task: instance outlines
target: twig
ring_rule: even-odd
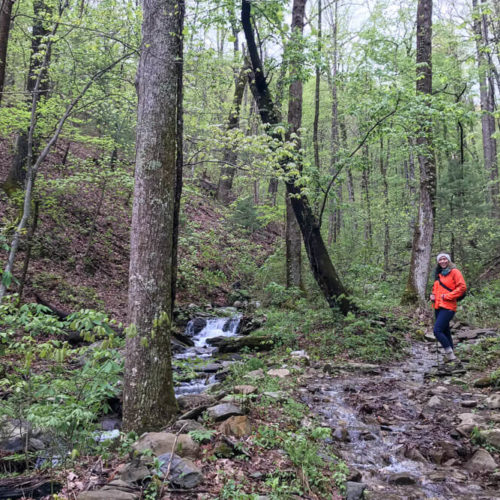
[[[165,473],[158,497],[161,498],[163,494],[165,488],[165,484],[168,479],[170,472],[173,459],[179,435],[181,434],[185,427],[186,427],[187,423],[185,423],[179,430],[176,434],[175,438],[168,463],[166,473]]]

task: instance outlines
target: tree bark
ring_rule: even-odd
[[[0,104],[2,99],[4,89],[6,68],[6,61],[10,28],[11,24],[11,17],[12,7],[14,3],[14,0],[1,0],[0,17]]]
[[[387,176],[387,167],[389,159],[389,142],[387,145],[387,151],[385,161],[384,160],[384,140],[382,134],[380,137],[380,156],[379,160],[380,170],[382,177],[383,188],[384,204],[383,216],[384,224],[384,279],[389,270],[390,235],[389,228],[389,192]]]
[[[432,140],[432,130],[427,116],[422,116],[420,120],[420,130],[416,139],[420,177],[419,203],[418,216],[415,224],[413,240],[409,275],[405,291],[402,298],[402,304],[424,303],[426,299],[426,291],[434,230],[436,185],[436,168]],[[417,52],[416,56],[417,70],[416,92],[418,97],[423,98],[429,107],[432,87],[432,0],[419,0],[417,10]]]
[[[233,148],[229,146],[224,148],[223,159],[223,165],[220,176],[216,196],[218,201],[227,206],[231,200],[231,193],[233,181],[236,169],[235,164],[237,159],[237,155]],[[227,131],[235,130],[239,125],[240,112],[244,91],[246,85],[248,68],[246,64],[244,63],[236,79],[235,90],[232,107],[229,115],[227,127]]]
[[[319,223],[312,210],[308,198],[297,185],[295,177],[290,175],[286,183],[287,192],[292,195],[291,200],[292,206],[300,228],[313,275],[318,285],[330,307],[338,307],[345,314],[354,308],[338,276],[329,256],[321,234]],[[268,87],[267,82],[255,41],[250,15],[251,7],[249,0],[242,0],[242,23],[244,30],[254,74],[254,78],[251,87],[254,97],[258,104],[262,122],[273,127],[279,123],[279,115],[276,110]],[[287,164],[283,164],[282,168],[286,174],[289,170]],[[281,135],[275,134],[270,130],[276,139],[281,140]]]
[[[140,433],[155,430],[164,426],[177,411],[172,378],[170,338],[176,274],[176,251],[182,158],[179,143],[182,126],[181,106],[182,38],[184,4],[173,0],[143,0],[143,41],[137,76],[138,112],[134,200],[132,218],[129,281],[129,332],[127,340],[124,387],[124,428]]]
[[[486,26],[484,15],[479,12],[478,7],[477,0],[472,0],[473,8],[475,12],[473,26],[476,38],[477,61],[479,73],[481,116],[483,151],[485,168],[490,178],[488,190],[492,207],[492,215],[497,218],[500,217],[499,202],[498,198],[499,194],[498,176],[497,145],[494,135],[496,130],[494,115],[495,108],[494,103],[493,89],[491,83],[491,72],[485,52],[485,47],[487,43],[487,32],[485,32]]]

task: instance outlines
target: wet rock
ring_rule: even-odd
[[[205,394],[190,394],[177,397],[177,403],[181,411],[190,410],[202,406],[209,406],[215,403],[216,399],[212,396]]]
[[[497,429],[491,429],[483,431],[480,432],[481,437],[484,438],[485,442],[490,445],[496,447],[494,448],[500,449],[500,429],[496,428]]]
[[[223,365],[219,363],[208,363],[208,364],[197,366],[193,369],[197,372],[208,373],[214,373],[222,369]]]
[[[473,408],[477,406],[478,402],[475,400],[464,400],[461,402],[461,406],[467,408]]]
[[[171,433],[161,432],[150,432],[142,435],[138,441],[132,446],[133,449],[140,452],[149,449],[157,456],[167,453],[171,453],[174,448],[174,442],[175,444],[175,452],[182,457],[197,458],[199,454],[200,448],[199,444],[194,441],[188,434],[184,434],[176,435]]]
[[[406,446],[403,455],[411,460],[417,461],[423,463],[427,463],[426,459],[418,449],[414,447]]]
[[[215,378],[218,382],[219,381],[225,380],[230,373],[230,369],[228,368],[226,368],[216,373]]]
[[[198,334],[206,327],[207,323],[207,319],[205,318],[198,317],[193,319],[192,319],[189,326],[186,331],[186,334],[190,334],[190,335],[194,336]]]
[[[218,337],[207,339],[207,343],[218,348],[220,353],[237,352],[244,348],[248,348],[251,350],[262,351],[271,350],[275,342],[271,336],[265,336],[261,335],[259,336],[237,337]]]
[[[227,436],[244,437],[249,435],[252,431],[251,425],[249,420],[247,416],[233,416],[223,422],[219,427],[219,431],[223,434]]]
[[[433,388],[428,392],[432,395],[442,395],[447,393],[450,391],[449,387],[441,386],[437,386]]]
[[[254,394],[257,390],[258,389],[254,386],[248,385],[239,385],[234,387],[234,391],[236,394],[240,394],[245,395]]]
[[[267,320],[265,316],[252,316],[244,315],[241,319],[239,324],[237,333],[240,335],[247,335],[252,332],[262,327]]]
[[[218,405],[211,407],[207,409],[207,413],[210,418],[216,422],[224,420],[232,416],[236,416],[243,415],[243,412],[240,406],[230,403],[223,403]]]
[[[351,440],[349,433],[345,426],[343,426],[336,429],[335,430],[332,435],[332,438],[342,442],[350,442]]]
[[[402,485],[413,485],[417,483],[417,479],[413,476],[410,474],[406,472],[399,472],[401,473],[396,473],[389,476],[388,481],[391,484],[404,486]]]
[[[347,481],[349,481],[357,483],[361,482],[362,476],[361,472],[358,470],[351,467],[349,469],[349,474],[347,478]]]
[[[272,377],[285,378],[289,376],[290,375],[290,371],[287,369],[272,369],[268,371],[267,374],[268,375]]]
[[[376,440],[376,436],[370,432],[366,431],[367,432],[362,432],[360,435],[360,439],[364,440],[365,441],[371,441]]]
[[[485,402],[486,407],[490,409],[500,409],[500,394],[493,394],[486,399]]]
[[[479,449],[473,456],[465,465],[467,469],[473,472],[489,472],[495,470],[497,466],[494,459],[487,451],[483,449]]]
[[[362,483],[350,481],[347,481],[346,486],[346,500],[359,500],[363,498],[363,494],[365,489],[366,489],[366,485]]]
[[[161,468],[161,473],[166,474],[170,462],[171,462],[168,480],[174,486],[181,489],[192,489],[199,485],[204,479],[200,470],[190,460],[184,459],[174,454],[166,453],[159,456],[158,460],[162,463]]]

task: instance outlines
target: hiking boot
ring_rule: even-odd
[[[453,351],[449,351],[451,352],[445,352],[444,358],[444,362],[447,363],[451,363],[456,361],[457,359]]]

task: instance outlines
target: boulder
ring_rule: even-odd
[[[490,445],[496,447],[494,448],[500,449],[500,429],[496,428],[492,429],[485,430],[480,432],[481,437],[484,438],[485,442]]]
[[[244,378],[257,379],[255,380],[260,379],[264,377],[264,371],[260,368],[256,370],[254,370],[249,372],[244,375]]]
[[[363,498],[363,494],[365,489],[366,489],[366,485],[362,483],[350,481],[347,481],[346,486],[346,500],[359,500]]]
[[[465,413],[457,415],[460,420],[460,424],[455,428],[461,435],[465,437],[469,437],[472,430],[476,427],[480,429],[484,429],[486,423],[484,417],[476,414],[470,413]]]
[[[243,412],[240,406],[230,403],[222,403],[207,409],[207,413],[210,418],[216,422],[224,420],[232,416],[236,416],[243,415]]]
[[[181,411],[185,411],[202,406],[209,406],[215,403],[216,399],[212,396],[205,394],[188,394],[177,397],[177,403]]]
[[[143,434],[137,442],[133,444],[132,448],[136,451],[142,452],[148,449],[152,450],[153,454],[157,456],[167,453],[171,453],[175,445],[175,453],[182,457],[197,458],[199,454],[200,448],[199,444],[194,441],[188,434],[184,434],[176,435],[171,433],[161,432],[152,432]]]
[[[417,479],[412,475],[406,472],[399,472],[401,473],[396,473],[389,476],[388,481],[390,483],[396,485],[413,485],[417,483]]]
[[[206,430],[204,426],[195,420],[191,419],[183,419],[185,420],[180,419],[175,422],[172,426],[172,430],[176,431],[180,431],[182,428],[182,432],[188,433],[194,430]]]
[[[219,363],[207,363],[209,364],[200,365],[195,367],[194,369],[196,372],[209,373],[214,373],[222,369],[223,365]]]
[[[233,416],[223,422],[219,427],[219,431],[223,434],[227,436],[244,437],[249,435],[252,431],[251,425],[249,420],[247,416]]]
[[[437,408],[443,405],[443,400],[438,396],[432,396],[429,401],[428,400],[427,406],[431,408]]]
[[[101,489],[103,490],[88,491],[80,493],[77,497],[77,500],[138,500],[140,497],[139,492],[135,493],[131,492],[127,492],[117,489]]]
[[[477,450],[470,460],[464,466],[469,470],[473,472],[480,472],[478,473],[487,472],[491,472],[497,468],[495,461],[491,455],[486,450],[482,449]]]
[[[161,474],[166,475],[170,463],[169,477],[166,479],[174,486],[181,489],[192,489],[199,485],[204,479],[200,470],[189,460],[182,458],[177,455],[169,453],[166,453],[159,456],[158,460],[162,463],[161,468]]]
[[[141,482],[147,477],[151,475],[151,474],[148,468],[145,464],[139,461],[126,464],[122,470],[120,474],[120,480],[121,480],[127,483],[136,483]]]
[[[251,385],[239,385],[234,387],[234,393],[239,394],[245,395],[254,394],[257,390],[257,388]]]
[[[496,409],[500,409],[500,394],[492,394],[492,395],[488,397],[485,401],[485,406],[486,404],[487,408],[495,410]]]
[[[247,335],[256,330],[262,327],[266,321],[265,316],[252,316],[244,315],[241,319],[238,328],[237,333],[240,335]]]
[[[474,380],[473,385],[474,387],[481,388],[490,387],[488,386],[492,385],[492,381],[490,377],[488,376],[484,376],[486,377],[477,378],[479,379]]]
[[[274,344],[272,336],[268,335],[261,335],[259,336],[235,337],[216,337],[207,339],[207,344],[217,347],[220,353],[237,352],[244,348],[257,351],[262,351],[271,350]]]

